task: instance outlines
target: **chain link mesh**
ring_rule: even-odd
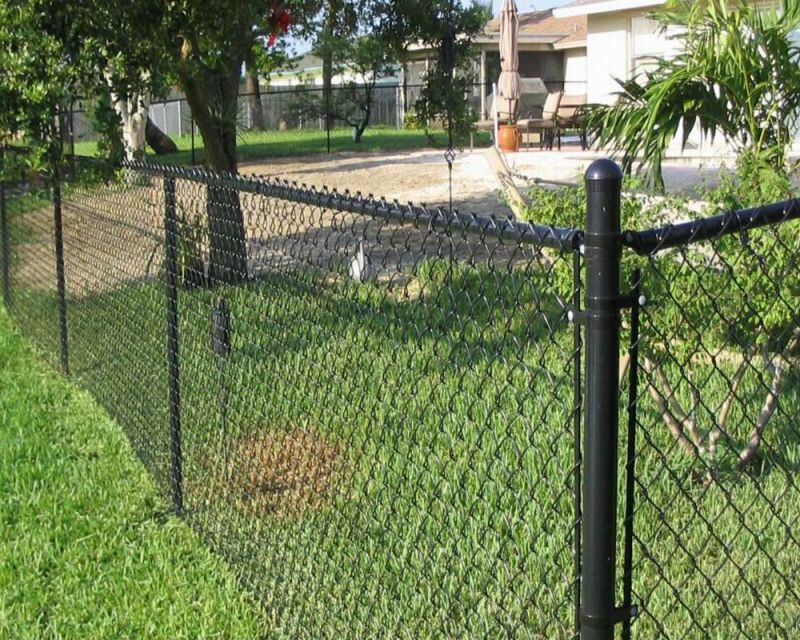
[[[140,164],[111,171],[96,163],[76,162],[76,175],[59,185],[32,173],[7,152],[4,173],[7,305],[19,326],[57,367],[68,358],[70,373],[119,421],[163,494],[232,566],[263,603],[272,635],[290,638],[468,637],[569,638],[576,636],[580,524],[581,331],[567,319],[580,302],[580,231],[430,210],[270,180]],[[639,313],[638,360],[623,358],[621,412],[631,403],[636,410],[636,457],[632,589],[641,614],[631,627],[638,638],[791,638],[800,623],[796,473],[800,460],[795,363],[800,346],[796,281],[800,203],[789,202],[683,225],[624,234],[623,267],[648,300]],[[65,286],[60,306],[55,210],[60,202]],[[638,365],[638,397],[628,398],[626,365]],[[624,509],[618,509],[619,558],[626,557]],[[618,504],[628,506],[621,470]],[[628,315],[624,313],[623,342],[631,337]]]
[[[71,376],[94,395],[122,425],[165,497],[174,496],[176,461],[180,464],[184,516],[234,567],[265,605],[271,637],[356,638],[483,637],[574,638],[576,426],[580,417],[574,387],[577,344],[566,313],[576,293],[570,237],[558,241],[558,232],[520,223],[458,215],[315,190],[259,178],[222,177],[203,172],[131,166],[110,175],[84,170],[80,179],[63,184],[61,200]],[[25,332],[57,363],[59,348],[52,203],[17,189],[11,206],[13,314]],[[177,283],[177,348],[168,367],[168,275]],[[181,449],[176,457],[169,417],[179,409]],[[179,406],[169,387],[179,385]]]
[[[795,638],[800,616],[800,586],[797,581],[800,552],[796,530],[798,510],[798,420],[800,412],[794,368],[798,347],[798,222],[780,222],[798,203],[760,210],[735,234],[722,223],[709,239],[699,239],[711,225],[696,224],[686,238],[672,243],[673,228],[664,229],[653,249],[639,262],[648,303],[641,314],[636,490],[634,592],[644,611],[634,627],[636,638]],[[775,224],[756,228],[768,220]]]

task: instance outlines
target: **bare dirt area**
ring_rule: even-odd
[[[341,191],[359,192],[368,195],[434,207],[447,207],[449,203],[448,167],[442,150],[428,150],[404,153],[343,153],[242,163],[239,170],[245,174],[259,174],[320,188],[324,186]],[[485,158],[485,150],[465,150],[457,153],[453,168],[453,206],[464,213],[508,215],[511,210],[499,200],[500,184]]]
[[[448,170],[442,150],[426,150],[400,153],[360,153],[346,152],[305,157],[273,159],[243,163],[240,168],[241,173],[265,175],[320,188],[324,186],[341,191],[359,192],[402,202],[447,207],[449,199]],[[457,154],[453,169],[453,206],[464,213],[506,216],[512,211],[501,199],[501,183],[491,168],[487,155],[490,149],[462,150]],[[583,151],[573,145],[561,151],[541,151],[535,148],[504,156],[515,177],[516,186],[524,196],[529,186],[539,181],[576,184],[582,180],[584,172],[593,161],[608,154],[596,151]],[[711,187],[718,183],[720,168],[710,163],[666,162],[663,167],[667,192],[693,196],[704,187]]]

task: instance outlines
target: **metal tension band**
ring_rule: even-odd
[[[622,309],[631,309],[635,307],[644,307],[647,303],[647,298],[643,295],[633,292],[617,297],[610,298],[602,297],[590,297],[589,300],[602,303],[601,308],[597,309],[596,308],[580,310],[570,309],[567,315],[569,322],[574,323],[585,324],[588,317],[599,317],[608,315],[609,311],[615,312]]]
[[[640,613],[638,605],[632,605],[628,607],[619,607],[615,608],[610,616],[595,615],[587,614],[582,609],[580,615],[581,625],[592,628],[606,629],[610,625],[616,625],[631,621],[639,616]]]
[[[622,246],[622,235],[616,232],[586,232],[583,239],[586,248],[610,248],[614,249]]]

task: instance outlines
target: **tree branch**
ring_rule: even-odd
[[[727,429],[727,425],[731,409],[744,376],[753,354],[750,348],[744,355],[742,361],[732,379],[729,391],[720,408],[720,413],[717,421],[708,438],[709,451],[712,456],[716,455],[716,452],[719,440]]]
[[[645,356],[642,362],[643,369],[650,375],[651,379],[648,385],[648,390],[662,415],[664,421],[681,448],[688,454],[697,457],[698,449],[685,435],[683,426],[686,422],[686,416],[674,398],[674,393],[662,371],[656,368],[653,362]],[[670,395],[669,399],[658,389],[652,379],[654,375]]]
[[[760,413],[755,425],[750,435],[748,445],[739,453],[739,465],[744,466],[752,460],[760,446],[765,428],[772,417],[778,405],[778,398],[782,388],[783,381],[784,367],[782,362],[777,363],[769,362],[767,369],[772,375],[772,381]]]

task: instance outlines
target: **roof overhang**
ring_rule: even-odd
[[[582,49],[587,49],[587,42],[584,38],[584,40],[578,40],[561,43],[554,44],[553,49],[558,51],[559,50]]]
[[[554,9],[553,14],[558,18],[564,18],[595,14],[610,13],[639,9],[656,7],[665,4],[665,0],[599,0],[595,3],[567,6]]]
[[[554,45],[560,40],[566,37],[569,34],[546,34],[538,35],[518,34],[518,44],[547,44]],[[499,45],[500,38],[499,34],[483,34],[473,38],[473,43],[479,45],[488,44]]]

